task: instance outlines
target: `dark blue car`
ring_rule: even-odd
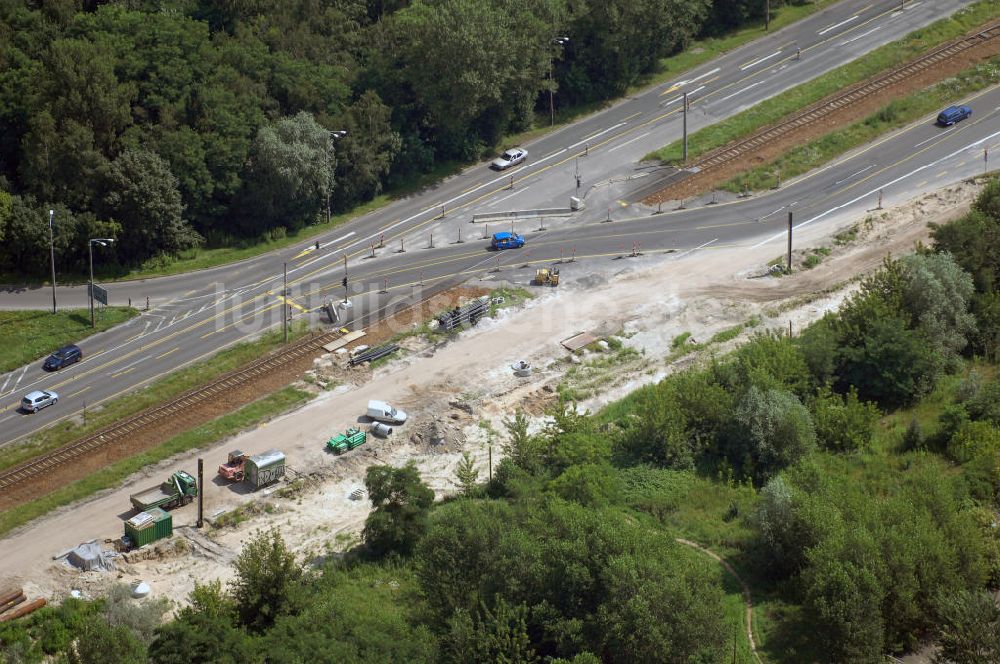
[[[961,106],[951,106],[943,110],[937,117],[937,123],[942,126],[949,126],[967,118],[972,116],[972,108],[963,105]]]
[[[518,234],[509,232],[500,232],[493,234],[491,244],[491,249],[498,250],[523,247],[525,243],[524,237]]]
[[[82,359],[82,352],[80,348],[75,345],[70,344],[61,348],[56,351],[46,359],[43,365],[44,370],[54,371],[79,361]]]

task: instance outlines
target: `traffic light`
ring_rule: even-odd
[[[342,279],[342,286],[345,288],[347,288],[348,284],[348,280],[346,274]]]

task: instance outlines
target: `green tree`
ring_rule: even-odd
[[[476,468],[475,463],[467,451],[464,451],[456,469],[455,474],[458,486],[462,495],[468,496],[476,488],[479,475],[479,470]]]
[[[360,563],[339,569],[329,568],[310,586],[309,600],[300,614],[281,617],[259,644],[260,655],[269,664],[343,664],[392,663],[435,664],[441,660],[437,652],[437,640],[425,619],[426,606],[420,597],[414,576],[408,566],[390,565],[371,565]]]
[[[470,662],[502,662],[506,664],[532,664],[540,661],[531,646],[531,640],[527,631],[526,618],[529,611],[525,605],[510,606],[500,597],[492,609],[486,608],[474,616],[465,611],[458,611],[449,619],[448,630],[443,639],[444,661],[459,664]]]
[[[917,330],[933,347],[935,356],[939,358],[949,370],[954,369],[960,352],[967,346],[969,336],[975,329],[975,318],[967,309],[974,290],[972,279],[955,261],[949,253],[916,253],[901,259],[905,283],[902,303],[911,316],[911,327]]]
[[[183,607],[174,619],[158,628],[149,648],[150,661],[156,664],[187,664],[193,661],[212,661],[221,664],[239,664],[261,662],[262,658],[253,642],[239,624],[239,614],[235,602],[223,593],[219,581],[201,585],[196,583],[190,597],[190,606]]]
[[[849,342],[840,348],[839,388],[845,390],[855,387],[861,398],[874,400],[887,407],[896,407],[910,402],[928,392],[936,382],[939,363],[933,355],[933,351],[918,332],[908,329],[906,321],[899,317],[889,316],[872,320],[862,339],[855,344]]]
[[[537,469],[540,460],[541,448],[539,438],[529,433],[529,421],[527,416],[522,410],[518,409],[513,418],[505,418],[502,423],[508,434],[507,439],[502,445],[503,454],[512,461],[519,468],[531,472]]]
[[[816,396],[811,405],[818,443],[828,450],[840,452],[858,452],[868,450],[881,412],[873,403],[860,401],[855,389],[851,388],[847,395],[842,396],[828,390],[822,391]]]
[[[826,313],[824,317],[810,325],[795,339],[810,373],[813,387],[818,388],[831,385],[836,377],[837,363],[837,352],[840,341],[839,334],[837,330],[837,315],[832,313]]]
[[[345,130],[349,133],[335,143],[340,157],[337,161],[338,209],[345,209],[350,204],[371,199],[382,191],[384,180],[401,148],[401,139],[399,133],[393,130],[391,120],[392,109],[385,105],[374,90],[366,90],[347,110]]]
[[[808,411],[795,396],[787,392],[771,389],[766,391],[752,385],[736,408],[726,438],[726,455],[731,463],[762,485],[771,476],[802,458],[815,447],[816,435],[813,423]]]
[[[972,276],[977,292],[984,294],[990,294],[1000,290],[1000,179],[992,178],[977,197],[970,212],[959,219],[943,225],[931,224],[934,246],[937,251],[950,253],[958,264]]]
[[[437,145],[445,155],[468,159],[477,157],[485,147],[494,143],[507,131],[527,129],[531,109],[540,89],[554,24],[551,17],[563,6],[559,2],[544,0],[528,6],[508,0],[442,0],[434,3],[418,0],[394,15],[390,23],[390,34],[396,59],[382,66],[399,70],[401,81],[422,113],[418,115],[433,127]],[[496,44],[517,43],[519,48],[507,50],[503,58],[496,58]],[[384,85],[381,89],[384,95],[393,93]]]
[[[367,470],[365,483],[373,508],[365,523],[363,534],[364,542],[372,554],[379,557],[392,553],[407,555],[411,553],[424,533],[428,511],[434,500],[434,491],[423,482],[414,463],[410,463],[400,468],[394,468],[390,466],[372,466]]]
[[[105,199],[107,214],[121,223],[122,233],[120,239],[122,255],[139,258],[148,257],[160,252],[175,253],[200,244],[201,238],[182,218],[182,203],[176,180],[163,159],[154,153],[142,150],[126,150],[112,163],[108,176],[108,193]]]
[[[75,641],[67,651],[67,661],[71,664],[105,664],[111,655],[116,662],[124,664],[144,664],[147,660],[146,646],[136,638],[126,626],[111,627],[102,617],[93,616],[84,621]]]
[[[266,531],[256,531],[233,563],[236,573],[230,587],[241,624],[254,631],[263,631],[273,625],[278,616],[291,612],[295,607],[303,574],[302,568],[296,563],[294,555],[286,546],[277,528]]]
[[[686,571],[678,571],[679,560],[660,561],[643,554],[626,554],[610,559],[604,573],[607,597],[598,613],[598,624],[602,625],[605,652],[614,652],[614,661],[628,663],[717,662],[724,661],[727,629],[717,609],[722,604],[722,592],[705,564],[685,563]]]
[[[756,334],[753,339],[738,349],[735,354],[737,370],[745,387],[753,384],[759,387],[767,386],[776,389],[788,390],[800,398],[804,397],[808,394],[810,385],[810,371],[805,359],[798,346],[781,333],[770,332]]]
[[[246,230],[257,232],[282,226],[291,229],[298,229],[311,222],[320,208],[325,206],[328,194],[332,191],[337,160],[334,155],[334,146],[328,130],[319,125],[310,113],[303,111],[292,117],[282,118],[274,124],[261,127],[258,131],[250,153],[246,197]]]
[[[151,599],[137,604],[132,596],[132,590],[128,585],[119,583],[112,586],[108,591],[104,599],[102,612],[106,620],[111,627],[126,627],[140,643],[149,643],[152,639],[164,616],[170,608],[170,602],[165,598]]]
[[[618,501],[620,490],[616,469],[609,464],[582,464],[569,467],[557,477],[548,483],[548,489],[564,499],[593,507],[605,507]]]
[[[806,609],[810,612],[813,618],[815,642],[819,649],[830,662],[876,662],[881,658],[885,644],[880,605],[883,591],[876,571],[864,562],[859,563],[837,553],[832,553],[828,544],[810,554],[811,563],[803,576]],[[871,543],[865,542],[864,550],[871,554]]]
[[[957,590],[953,592],[941,594],[935,601],[937,613],[936,639],[939,649],[934,658],[935,664],[968,664],[1000,661],[1000,609],[991,595],[984,591]]]
[[[681,50],[701,27],[711,3],[706,0],[586,0],[575,5],[565,28],[572,40],[566,55],[566,63],[557,70],[561,93],[573,102],[590,101],[622,94],[631,85],[638,83],[642,75],[653,72],[661,57]]]

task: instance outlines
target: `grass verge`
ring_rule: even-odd
[[[787,180],[816,168],[853,149],[871,142],[882,135],[906,125],[929,113],[934,112],[956,100],[1000,82],[1000,56],[964,71],[957,76],[901,99],[895,100],[863,120],[843,129],[839,129],[802,146],[797,147],[771,162],[757,166],[736,176],[722,185],[722,189],[738,193],[747,187],[751,190],[770,188],[776,184],[778,175]]]
[[[76,342],[90,335],[110,328],[138,315],[139,311],[130,307],[103,307],[95,318],[97,327],[93,329],[90,325],[89,309],[67,309],[54,314],[49,311],[31,310],[0,311],[0,372],[10,371],[32,362],[67,344]]]
[[[232,413],[220,417],[174,437],[153,449],[118,462],[81,480],[68,485],[45,497],[7,510],[0,514],[0,536],[57,508],[85,498],[99,491],[117,486],[127,477],[145,466],[156,463],[173,455],[214,443],[300,405],[311,398],[310,394],[292,387],[286,387],[247,405]]]
[[[162,403],[189,389],[206,384],[218,376],[250,362],[283,345],[281,330],[266,333],[258,340],[237,344],[209,358],[179,370],[125,396],[108,401],[98,409],[87,413],[84,422],[66,421],[58,423],[30,437],[26,443],[5,449],[4,454],[0,456],[0,470],[6,469],[50,451],[142,410]],[[307,330],[305,324],[291,326],[290,340],[302,336]]]
[[[911,33],[902,39],[885,45],[857,60],[782,93],[726,120],[704,128],[689,136],[689,161],[714,149],[746,136],[839,90],[906,62],[936,46],[960,36],[1000,16],[1000,0],[981,0],[948,17]],[[646,156],[668,163],[678,163],[682,158],[682,141],[676,141]]]

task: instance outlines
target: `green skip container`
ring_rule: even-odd
[[[127,520],[124,527],[125,535],[129,540],[133,549],[172,535],[172,515],[161,508],[152,508],[147,511],[142,512]]]

